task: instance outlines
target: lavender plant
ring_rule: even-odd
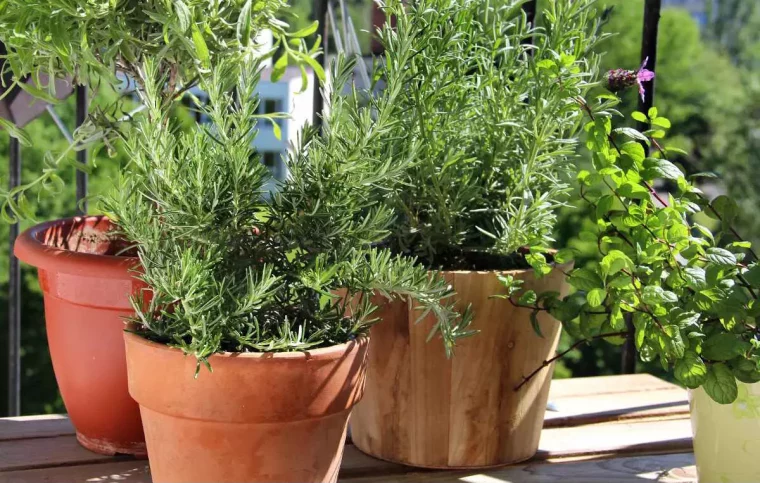
[[[760,332],[756,321],[760,314],[760,269],[756,253],[732,225],[739,209],[727,195],[708,200],[669,158],[682,153],[665,145],[664,138],[671,123],[653,108],[646,113],[634,112],[632,118],[648,126],[643,132],[627,127],[613,127],[617,97],[605,92],[590,102],[576,95],[576,106],[585,116],[586,146],[592,155],[592,169],[578,173],[579,195],[590,206],[594,228],[579,235],[598,244],[597,259],[566,274],[575,292],[563,299],[556,293],[521,292],[520,283],[507,276],[502,279],[514,304],[551,313],[578,342],[573,347],[599,338],[617,344],[632,336],[643,361],[659,360],[665,370],[672,370],[678,382],[689,388],[702,387],[711,398],[720,403],[732,403],[737,397],[737,381],[751,383],[760,382]],[[637,71],[613,71],[608,76],[614,90],[640,84],[642,76],[654,76],[643,67]],[[568,74],[559,62],[550,71],[559,84]],[[562,262],[572,259],[571,250],[561,250],[555,258]],[[715,233],[698,221],[710,218],[718,225]],[[673,189],[668,193],[654,189],[663,180]],[[565,353],[544,362],[528,379]],[[626,318],[632,319],[632,330],[627,329]]]
[[[390,201],[400,216],[388,244],[395,253],[415,255],[429,268],[460,269],[500,269],[526,263],[514,254],[523,247],[532,247],[539,253],[550,244],[556,208],[562,205],[566,197],[582,119],[574,100],[593,86],[598,60],[591,48],[600,40],[594,2],[555,0],[548,1],[539,26],[530,25],[519,0],[500,2],[477,2],[462,0],[424,0],[403,5],[397,1],[386,2],[384,9],[397,20],[395,30],[387,26],[378,33],[385,48],[385,65],[380,66],[384,76],[400,68],[408,72],[408,83],[398,97],[395,110],[400,121],[377,148],[378,158],[401,162],[414,158],[402,181],[405,187]],[[396,63],[409,42],[415,53],[406,64]],[[560,85],[552,71],[558,64],[567,74]]]

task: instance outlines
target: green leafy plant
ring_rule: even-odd
[[[308,129],[298,150],[288,162],[291,175],[271,198],[262,197],[269,174],[251,145],[256,134],[258,65],[252,56],[241,66],[234,61],[222,62],[200,81],[210,98],[205,111],[212,123],[184,132],[177,130],[160,90],[166,80],[158,65],[145,61],[146,90],[141,93],[147,113],[133,124],[124,139],[131,162],[108,206],[127,238],[135,243],[141,262],[140,278],[152,289],[150,298],[134,300],[140,332],[148,337],[178,347],[202,361],[218,351],[294,351],[343,343],[365,332],[373,321],[374,295],[416,298],[424,315],[432,311],[440,321],[434,332],[441,334],[449,350],[458,336],[466,335],[467,313],[462,318],[445,303],[452,291],[439,277],[432,277],[412,259],[391,255],[390,251],[372,246],[386,238],[394,216],[382,201],[405,166],[374,159],[374,144],[396,121],[384,107],[393,105],[405,78],[402,70],[375,104],[376,111],[366,106],[359,92],[343,97],[334,88],[324,134]],[[333,73],[334,85],[343,86],[350,82],[355,62],[340,59]]]
[[[737,381],[752,383],[760,381],[760,341],[756,319],[760,314],[760,266],[750,243],[742,239],[732,225],[738,213],[737,204],[725,195],[708,202],[694,182],[685,178],[681,170],[667,158],[684,152],[665,147],[663,139],[671,124],[653,108],[647,113],[633,112],[633,119],[647,126],[642,132],[632,128],[614,128],[612,123],[618,98],[606,93],[596,97],[592,104],[578,96],[575,103],[586,116],[586,146],[592,154],[594,169],[578,173],[579,195],[592,209],[593,228],[580,234],[581,238],[596,243],[597,255],[593,262],[569,271],[567,280],[576,291],[563,299],[556,293],[520,292],[520,284],[506,276],[502,280],[509,289],[510,301],[537,311],[545,310],[561,321],[565,329],[580,340],[573,347],[599,338],[618,344],[631,335],[643,361],[659,360],[665,370],[672,370],[677,380],[689,389],[701,387],[718,403],[732,403],[737,397]],[[572,258],[571,250],[561,250],[554,258],[561,263]],[[709,220],[719,226],[715,234],[703,224]],[[665,182],[671,193],[655,190],[656,186]],[[558,358],[561,354],[536,369],[526,380]]]
[[[8,192],[0,192],[3,199],[1,212],[6,221],[13,222],[18,217],[33,218],[26,199],[28,193],[57,193],[62,182],[58,173],[65,164],[87,170],[72,159],[71,152],[95,146],[105,146],[111,150],[124,124],[130,122],[143,108],[132,109],[130,99],[134,92],[144,90],[147,81],[144,77],[146,59],[161,59],[157,66],[166,82],[161,88],[161,96],[168,100],[182,98],[220,59],[241,61],[244,56],[256,52],[264,58],[271,57],[278,51],[282,53],[275,63],[273,79],[282,74],[289,63],[299,65],[304,73],[307,64],[323,77],[322,68],[315,58],[319,53],[319,42],[309,48],[304,40],[317,30],[316,22],[296,32],[288,32],[288,25],[276,17],[288,5],[282,0],[224,0],[212,2],[201,0],[10,0],[0,3],[0,40],[7,50],[1,74],[4,81],[25,90],[42,101],[56,104],[54,79],[70,78],[74,83],[96,88],[104,82],[115,88],[126,86],[120,99],[108,106],[96,106],[90,112],[87,121],[73,135],[74,139],[69,148],[59,153],[47,153],[40,176]],[[274,47],[265,52],[256,39],[264,31],[272,32]],[[6,122],[2,126],[24,144],[31,142],[23,131]]]
[[[384,9],[397,20],[395,28],[386,27],[378,34],[385,48],[386,63],[392,63],[410,43],[415,53],[404,67],[409,71],[408,82],[395,105],[400,121],[377,148],[378,158],[403,161],[412,151],[415,159],[401,180],[406,187],[391,201],[400,217],[388,244],[395,253],[416,255],[430,268],[510,268],[525,263],[522,256],[514,256],[521,247],[532,247],[539,253],[550,243],[556,208],[562,204],[569,190],[570,171],[583,118],[573,100],[593,86],[598,60],[592,49],[599,39],[594,2],[548,1],[539,27],[531,26],[522,8],[525,1],[475,2],[460,0],[425,0],[404,5],[399,2],[388,2]],[[560,85],[554,73],[559,68],[565,75]],[[379,68],[394,69],[391,64]]]

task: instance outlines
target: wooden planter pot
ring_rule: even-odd
[[[542,371],[516,392],[515,387],[544,361],[555,353],[560,333],[560,324],[544,312],[538,318],[544,338],[537,336],[530,323],[530,310],[514,308],[507,300],[489,298],[492,294],[505,293],[494,272],[446,272],[445,276],[457,292],[459,309],[472,303],[474,319],[471,327],[481,333],[458,342],[453,359],[447,359],[440,340],[425,341],[435,321],[432,315],[416,324],[420,312],[401,302],[388,303],[380,311],[381,321],[372,327],[365,396],[352,413],[351,433],[354,444],[365,453],[384,460],[425,468],[470,468],[499,466],[526,460],[536,453],[543,423],[553,366]],[[534,279],[532,269],[510,272],[525,282],[524,288],[565,293],[564,273],[556,268],[551,274],[539,280]]]

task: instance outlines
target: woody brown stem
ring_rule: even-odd
[[[596,340],[613,337],[626,337],[629,333],[627,330],[622,332],[610,333],[602,334],[578,341],[566,350],[549,359],[545,360],[542,364],[527,376],[523,377],[523,381],[515,387],[514,391],[518,391],[524,385],[539,373],[543,369],[582,345]]]

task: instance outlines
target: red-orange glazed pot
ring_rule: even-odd
[[[196,359],[168,346],[149,341],[139,335],[125,332],[126,349],[130,392],[141,408],[153,481],[157,483],[178,482],[336,482],[343,452],[349,412],[363,395],[368,339],[364,336],[342,345],[300,353],[264,353],[216,354],[208,358],[212,372],[202,367],[196,379]]]
[[[128,297],[139,292],[145,286],[130,272],[138,263],[138,258],[118,255],[126,245],[113,234],[114,225],[106,217],[77,217],[44,223],[28,229],[16,239],[14,252],[19,259],[37,268],[44,299],[48,344],[57,383],[80,444],[94,452],[111,455],[119,453],[145,455],[145,444],[138,406],[128,393],[123,337],[124,317],[134,314]]]

